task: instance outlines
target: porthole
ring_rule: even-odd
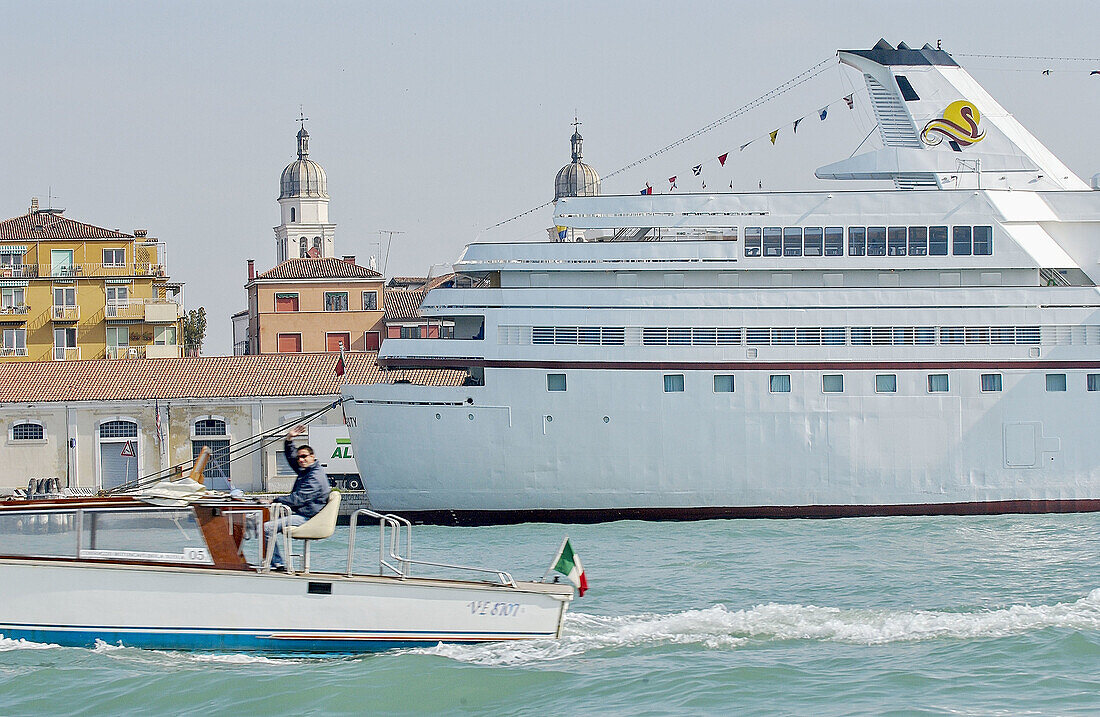
[[[474,414],[470,413],[469,415],[468,413],[468,420],[473,421],[474,419]]]
[[[604,416],[603,419],[604,424],[609,423],[609,416]]]
[[[438,420],[442,419],[441,418],[441,414],[437,413],[436,412],[435,417]]]
[[[546,417],[545,415],[545,421],[548,422],[548,423],[553,421],[553,417],[551,415],[547,415]]]

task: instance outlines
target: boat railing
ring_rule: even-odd
[[[463,571],[484,573],[494,575],[501,584],[516,587],[515,581],[508,572],[493,569],[412,559],[412,523],[406,519],[392,514],[382,514],[366,509],[360,509],[351,515],[346,576],[350,577],[354,575],[353,565],[355,550],[356,531],[361,518],[370,518],[379,521],[379,575],[385,575],[387,570],[400,579],[405,579],[411,576],[412,565]]]

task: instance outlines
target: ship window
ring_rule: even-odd
[[[1067,379],[1066,374],[1046,374],[1046,392],[1065,392],[1067,389]]]
[[[897,378],[895,374],[881,374],[876,376],[876,393],[895,393],[897,390]]]
[[[744,253],[745,257],[761,257],[761,227],[746,227],[744,232],[745,236]]]
[[[203,534],[192,509],[173,510],[146,509],[140,510],[85,511],[83,520],[85,528],[81,537],[81,558],[118,559],[157,562],[211,564]]]
[[[825,393],[842,393],[844,389],[844,378],[842,374],[827,374],[822,376],[822,391]]]
[[[908,256],[923,256],[927,255],[928,245],[928,227],[909,227],[908,232]]]
[[[888,254],[891,256],[906,256],[907,235],[907,231],[905,227],[889,227],[888,232]]]
[[[824,256],[843,256],[844,252],[843,246],[844,242],[844,231],[843,227],[826,227],[824,230]]]
[[[783,256],[788,257],[797,257],[802,256],[802,229],[799,227],[785,227],[783,230]]]
[[[949,389],[949,379],[948,374],[930,374],[927,378],[929,392],[947,392]]]
[[[981,391],[986,392],[998,392],[1002,390],[1002,374],[981,374],[980,381]]]
[[[763,255],[766,257],[777,257],[782,255],[782,229],[779,227],[763,227]]]
[[[669,375],[664,375],[664,392],[684,392],[685,389],[684,374],[671,374]]]
[[[734,375],[715,375],[713,378],[713,389],[715,393],[734,392]]]
[[[12,425],[10,435],[11,441],[44,441],[46,437],[44,426],[38,422],[23,421]]]
[[[864,256],[866,253],[866,227],[848,227],[848,252],[849,256]]]
[[[920,98],[905,75],[896,75],[895,79],[904,100],[907,101],[918,101]]]
[[[821,227],[807,227],[804,231],[804,256],[822,256],[823,250],[822,241],[823,243],[823,231]]]
[[[553,392],[563,392],[567,390],[567,383],[566,374],[547,374],[547,390]]]
[[[1086,379],[1086,389],[1091,392],[1096,391],[1100,391],[1100,374],[1087,374]]]
[[[867,256],[887,256],[887,231],[885,227],[867,227]]]
[[[944,256],[948,254],[948,228],[945,226],[933,226],[929,228],[929,254],[933,256]]]
[[[791,390],[791,379],[790,375],[770,375],[770,391],[773,393],[789,393]]]
[[[972,231],[970,226],[955,226],[953,229],[953,243],[952,254],[956,256],[969,256],[972,252]]]
[[[992,255],[992,226],[975,226],[973,229],[973,254],[977,256],[986,255],[984,256]]]
[[[822,327],[822,345],[845,345],[846,341],[846,327]]]

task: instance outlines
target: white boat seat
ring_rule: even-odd
[[[292,527],[287,530],[287,534],[290,538],[303,541],[303,572],[308,573],[310,568],[310,541],[329,538],[335,532],[341,499],[340,491],[332,490],[329,495],[328,501],[324,508],[314,516],[301,525]]]

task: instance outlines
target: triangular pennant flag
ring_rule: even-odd
[[[800,118],[796,120],[795,120],[793,124],[793,132],[797,134],[797,128],[799,124],[802,120],[804,118]]]
[[[668,180],[670,184],[670,191],[677,188],[676,180],[677,178],[676,176],[672,176]]]
[[[755,140],[750,140],[750,141],[745,143],[745,144],[740,145],[739,151],[742,151],[754,141]]]
[[[702,164],[700,164],[693,167],[692,170],[695,176],[700,176],[702,168]]]
[[[854,94],[850,94],[846,96],[845,95],[844,99],[849,109],[853,109],[854,105]]]
[[[729,187],[732,191],[733,188],[732,179],[729,185]]]
[[[345,373],[345,363],[343,341],[340,344],[340,354],[334,369],[335,376],[342,377]]]
[[[725,163],[728,156],[728,153],[724,153],[718,157],[718,161],[720,162],[720,166],[724,166]],[[1099,72],[1095,74],[1100,74],[1100,72]]]
[[[642,195],[651,195],[652,193],[652,188],[647,181],[646,185],[646,188],[640,191],[641,196]]]
[[[827,118],[828,105],[819,110],[819,118],[822,122]]]
[[[775,144],[779,130],[777,129],[776,129],[769,134],[770,140],[773,145]]]

